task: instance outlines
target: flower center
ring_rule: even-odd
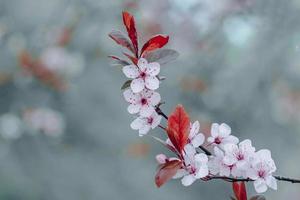
[[[261,178],[264,178],[265,176],[265,171],[262,170],[258,172],[258,176]]]
[[[143,98],[141,100],[141,104],[143,105],[147,104],[147,99]]]
[[[237,155],[237,160],[244,160],[244,155],[240,153]]]
[[[152,124],[153,122],[153,118],[151,116],[150,118],[148,118],[147,122],[149,123],[147,124]]]
[[[220,137],[216,137],[214,143],[216,144],[220,144],[221,142],[221,138]]]
[[[145,72],[141,72],[140,75],[141,78],[145,78],[146,77],[146,73]]]

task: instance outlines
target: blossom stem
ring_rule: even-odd
[[[167,120],[168,120],[168,116],[158,107],[156,107],[156,110],[157,114],[161,115],[162,116]]]
[[[209,176],[207,177],[206,177],[202,180],[207,181],[217,179],[219,179],[230,182],[247,182],[254,181],[254,180],[247,178],[236,178],[220,176]],[[285,177],[277,176],[275,176],[273,177],[279,181],[283,181],[293,183],[300,183],[300,180],[298,179],[289,178]]]

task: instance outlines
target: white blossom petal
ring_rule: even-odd
[[[160,70],[160,64],[156,62],[152,62],[154,63],[149,63],[147,67],[146,73],[151,76],[155,76],[159,74]]]
[[[140,110],[140,115],[144,117],[148,117],[152,115],[155,110],[153,106],[145,105],[143,105]]]
[[[219,125],[217,123],[213,123],[211,127],[211,135],[212,137],[216,137],[219,136]]]
[[[166,155],[162,154],[158,154],[157,156],[156,154],[156,159],[159,164],[163,164],[166,163],[167,157]]]
[[[198,134],[193,138],[191,142],[194,147],[198,147],[204,143],[205,137],[201,132],[200,134]]]
[[[196,179],[193,175],[189,174],[191,175],[187,175],[183,177],[181,181],[184,186],[188,186],[192,184]]]
[[[128,66],[124,66],[122,70],[123,72],[126,76],[126,77],[131,78],[133,79],[138,77],[139,76],[139,72],[138,68],[134,65],[126,65]]]
[[[155,111],[155,114],[153,118],[153,119],[151,126],[152,130],[153,129],[159,125],[161,121],[162,117],[163,116],[158,115]]]
[[[148,61],[144,58],[141,58],[139,59],[137,64],[140,70],[144,72],[146,71],[148,65]]]
[[[150,125],[146,124],[140,128],[139,131],[139,136],[142,136],[146,134],[150,131],[151,127]]]
[[[159,88],[159,81],[157,77],[153,76],[146,76],[145,80],[145,84],[147,88],[151,90],[155,90]]]
[[[176,173],[172,178],[175,179],[180,178],[186,175],[187,175],[187,171],[183,169],[178,169]]]
[[[144,120],[140,117],[139,117],[135,119],[130,125],[132,129],[137,130],[144,126],[145,124],[145,120]]]
[[[220,136],[225,137],[230,135],[231,133],[231,129],[227,124],[223,123],[219,126],[219,130]]]
[[[161,97],[159,93],[152,91],[151,92],[151,96],[148,96],[147,99],[148,103],[153,106],[155,106],[161,101]]]
[[[142,91],[145,87],[145,83],[143,79],[142,78],[138,78],[133,80],[132,81],[130,85],[131,88],[134,93],[138,93]]]
[[[209,173],[209,171],[207,165],[203,165],[205,166],[201,166],[198,171],[195,177],[195,178],[199,179],[197,178],[202,178],[207,176]]]
[[[200,123],[197,121],[196,121],[192,124],[191,129],[189,135],[190,138],[193,138],[199,131],[200,127]]]
[[[141,105],[139,104],[130,104],[127,109],[130,114],[135,114],[139,112],[141,108]]]
[[[274,177],[270,175],[270,176],[267,177],[266,180],[267,185],[271,188],[275,190],[277,190],[277,181]]]
[[[254,181],[254,186],[257,193],[262,193],[267,191],[267,187],[266,182],[262,179],[260,178]]]
[[[200,153],[195,155],[195,160],[196,162],[200,162],[200,163],[204,164],[208,162],[208,158],[207,155],[204,154],[204,153]]]
[[[124,91],[123,94],[124,97],[126,101],[133,104],[138,104],[136,103],[140,102],[141,97],[139,96],[141,95],[133,93],[131,89],[128,89]]]
[[[222,142],[225,143],[229,143],[236,144],[240,141],[239,140],[237,137],[230,135],[226,137],[225,137]]]

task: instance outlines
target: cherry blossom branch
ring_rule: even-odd
[[[237,178],[221,176],[209,176],[202,179],[202,180],[206,181],[215,180],[222,180],[230,182],[249,182],[254,181],[254,180],[247,178]],[[289,178],[280,176],[274,176],[274,178],[280,181],[283,181],[293,183],[300,183],[300,180],[298,179]]]

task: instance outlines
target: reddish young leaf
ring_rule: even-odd
[[[237,199],[238,200],[247,200],[247,194],[246,187],[244,182],[233,182],[233,185],[232,183],[233,190]]]
[[[111,63],[113,65],[119,65],[123,66],[130,65],[127,61],[124,60],[119,58],[119,57],[112,55],[108,56],[110,58],[115,62]]]
[[[135,50],[132,44],[126,36],[120,31],[111,31],[113,32],[109,33],[109,37],[113,39],[116,43],[128,49],[132,52],[135,53]]]
[[[169,37],[170,36],[162,35],[157,35],[153,37],[146,42],[142,48],[141,52],[141,56],[146,52],[155,50],[159,48],[161,48],[168,43]]]
[[[129,37],[131,41],[132,42],[136,57],[138,57],[138,43],[137,32],[136,30],[134,17],[129,13],[125,11],[122,13],[123,17],[123,22],[125,26]]]
[[[182,164],[182,162],[178,160],[171,160],[173,161],[169,161],[159,166],[159,168],[155,177],[155,182],[157,187],[160,187],[169,180],[176,174],[177,170],[181,168]]]
[[[266,198],[265,197],[260,195],[257,195],[252,197],[251,196],[250,200],[266,200]]]
[[[188,115],[185,111],[182,105],[178,105],[175,109],[175,111],[169,116],[168,121],[167,133],[170,140],[177,150],[179,154],[181,154],[184,147],[187,143],[188,139],[190,124],[190,120]]]
[[[125,56],[131,60],[133,64],[137,65],[138,59],[126,53],[123,53]]]

